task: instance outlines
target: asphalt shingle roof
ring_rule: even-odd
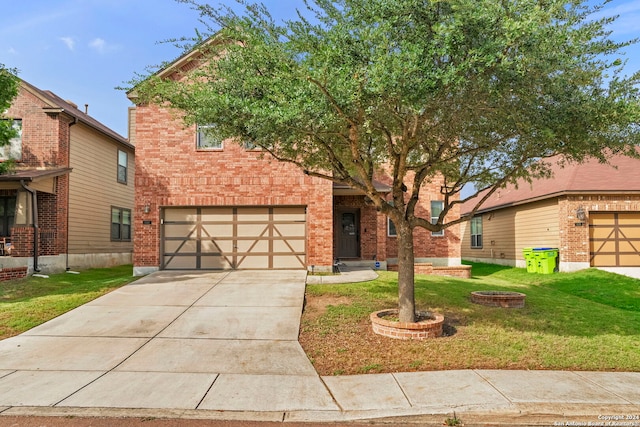
[[[479,212],[555,197],[564,194],[587,193],[640,193],[640,159],[630,157],[622,155],[615,155],[610,160],[610,164],[603,164],[594,158],[579,164],[568,164],[563,168],[558,163],[559,158],[553,158],[546,160],[552,164],[553,176],[548,179],[535,179],[531,184],[523,180],[519,181],[517,186],[509,184],[506,188],[497,190],[480,208]],[[461,205],[461,214],[470,212],[479,198],[475,198]]]

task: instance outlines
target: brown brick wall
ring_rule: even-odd
[[[47,114],[41,109],[48,106],[45,103],[25,89],[21,88],[19,94],[8,111],[6,116],[16,119],[22,119],[22,140],[23,154],[18,166],[31,167],[59,166],[58,158],[60,138],[65,136],[58,133],[63,126],[59,120],[60,114]]]
[[[13,279],[17,279],[26,277],[27,273],[27,267],[4,268],[0,268],[0,281],[5,281]]]

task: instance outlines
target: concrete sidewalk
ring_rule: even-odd
[[[304,296],[306,272],[295,271],[238,271],[207,273],[181,272],[157,272],[20,335],[0,342],[0,425],[3,415],[143,416],[278,421],[343,421],[403,417],[423,424],[457,414],[469,425],[472,419],[508,420],[501,425],[517,425],[521,422],[543,418],[550,423],[572,419],[598,426],[599,416],[640,414],[640,373],[472,370],[319,377],[297,341]],[[360,273],[352,272],[352,280]]]

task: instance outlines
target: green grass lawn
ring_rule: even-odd
[[[366,366],[375,366],[377,371],[484,368],[611,370],[640,371],[640,280],[592,269],[577,272],[546,275],[527,273],[525,269],[473,263],[472,279],[417,275],[415,288],[417,309],[436,311],[445,315],[447,337],[419,342],[400,342],[387,338],[372,338],[366,318],[370,312],[397,306],[397,273],[381,272],[377,280],[365,283],[334,285],[309,285],[306,293],[310,304],[314,298],[340,302],[329,303],[321,314],[313,313],[303,316],[301,342],[321,374],[364,372]],[[507,309],[483,306],[471,303],[470,292],[481,290],[514,291],[526,294],[526,306],[522,309]],[[340,353],[361,359],[360,366],[344,369],[349,363]],[[322,336],[322,341],[308,338],[313,335]],[[335,349],[328,343],[336,340]],[[392,361],[386,354],[396,355]]]
[[[111,268],[84,270],[79,274],[63,273],[50,275],[49,278],[33,277],[0,282],[0,339],[2,339],[19,334],[113,290],[136,279],[132,274],[132,265],[126,265]]]

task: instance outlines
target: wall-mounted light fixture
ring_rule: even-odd
[[[143,209],[145,214],[148,214],[150,211],[150,206],[147,204],[146,204]]]
[[[586,213],[585,209],[581,206],[577,208],[575,213],[578,220],[582,221],[586,220]]]

